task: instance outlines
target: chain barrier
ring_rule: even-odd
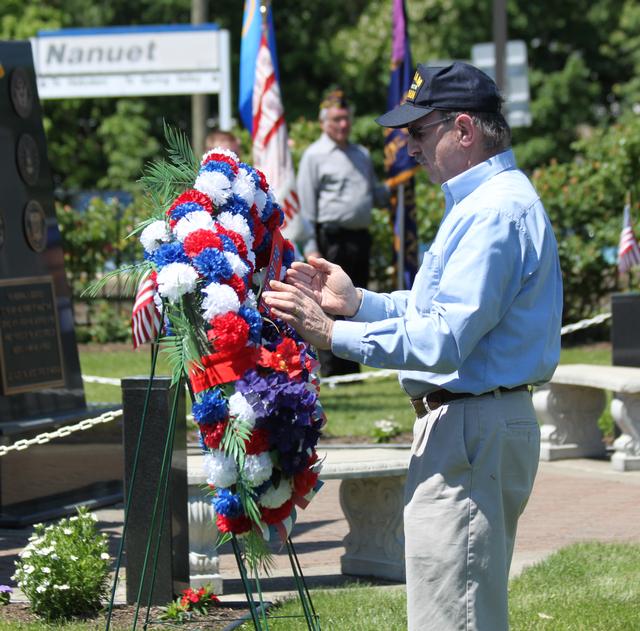
[[[0,445],[0,457],[4,456],[13,451],[22,451],[33,445],[40,445],[45,444],[54,439],[65,437],[77,431],[85,431],[97,425],[110,422],[122,416],[122,410],[115,410],[106,412],[95,418],[82,420],[75,424],[61,427],[55,431],[42,433],[30,439],[21,439],[8,446]]]
[[[587,319],[582,320],[576,323],[564,326],[561,329],[561,335],[572,333],[578,330],[586,329],[588,327],[600,324],[611,318],[612,314],[610,313],[603,313],[594,317]]]
[[[52,432],[46,432],[30,439],[21,439],[8,446],[0,445],[0,458],[12,451],[22,451],[33,445],[43,445],[54,439],[68,436],[74,432],[87,430],[97,425],[109,422],[122,416],[122,410],[105,412],[97,418],[83,420],[73,425],[64,426]],[[379,370],[343,375],[338,375],[319,379],[321,383],[332,388],[341,383],[362,381],[372,378],[388,377],[397,374],[397,370]],[[561,328],[561,335],[565,335],[600,324],[611,318],[611,313],[603,313],[598,315]],[[88,383],[95,383],[118,386],[121,379],[82,375],[83,380]]]

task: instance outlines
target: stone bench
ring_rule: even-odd
[[[349,532],[344,540],[345,552],[341,558],[341,570],[343,574],[376,577],[400,581],[405,581],[403,519],[403,492],[409,460],[409,449],[400,447],[326,448],[319,446],[318,453],[323,462],[321,480],[338,479],[342,481],[340,487],[340,504],[349,525]],[[217,537],[212,507],[206,495],[206,480],[203,469],[203,459],[198,450],[194,449],[188,453],[188,490],[190,583],[193,588],[210,583],[215,593],[223,594],[222,577],[219,571],[219,560],[214,544]]]
[[[614,452],[611,459],[611,466],[618,471],[640,470],[640,368],[579,364],[559,365],[550,382],[533,393],[533,403],[541,425],[541,459],[551,461],[564,458],[605,457],[606,449],[597,422],[605,408],[607,400],[606,391],[612,391],[611,411],[612,417],[622,433],[613,444]]]

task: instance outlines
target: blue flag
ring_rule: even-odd
[[[239,111],[242,122],[246,129],[253,133],[253,123],[252,106],[253,94],[256,77],[256,63],[262,35],[263,25],[260,0],[245,0],[242,29],[240,59],[239,86]],[[278,83],[279,78],[274,29],[271,9],[269,5],[267,16],[268,32],[268,42]]]
[[[418,268],[418,246],[416,225],[415,188],[414,175],[419,167],[407,152],[407,129],[385,129],[385,167],[388,185],[394,187],[390,206],[394,222],[395,239],[394,244],[396,264],[402,271],[402,278],[399,289],[410,288]],[[414,72],[407,29],[404,0],[393,0],[393,35],[391,73],[387,104],[389,110],[403,102]]]

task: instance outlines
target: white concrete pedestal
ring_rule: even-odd
[[[536,413],[541,424],[541,443],[540,460],[551,461],[567,458],[602,457],[606,454],[602,433],[597,423],[606,405],[606,395],[603,390],[581,386],[555,383],[551,383],[543,388],[536,390],[533,395],[533,402]]]
[[[611,413],[614,420],[623,433],[615,441],[613,446],[615,450],[611,460],[612,467],[618,471],[635,471],[640,470],[640,394],[626,394],[615,392],[611,404]]]

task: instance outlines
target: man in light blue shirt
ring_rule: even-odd
[[[540,199],[526,176],[517,169],[510,146],[510,130],[501,113],[501,100],[494,81],[471,65],[458,62],[442,69],[419,65],[405,103],[377,119],[382,126],[409,128],[408,152],[424,167],[433,182],[441,184],[445,199],[444,217],[410,291],[378,294],[354,287],[338,267],[318,258],[289,270],[288,284],[274,283],[266,296],[268,306],[312,343],[370,366],[400,369],[400,384],[412,400],[417,416],[406,488],[404,514],[408,620],[410,631],[505,631],[508,627],[507,582],[518,519],[528,500],[537,468],[540,435],[528,388],[549,380],[559,360],[562,288],[556,240]],[[340,314],[350,319],[335,322],[327,314]]]

